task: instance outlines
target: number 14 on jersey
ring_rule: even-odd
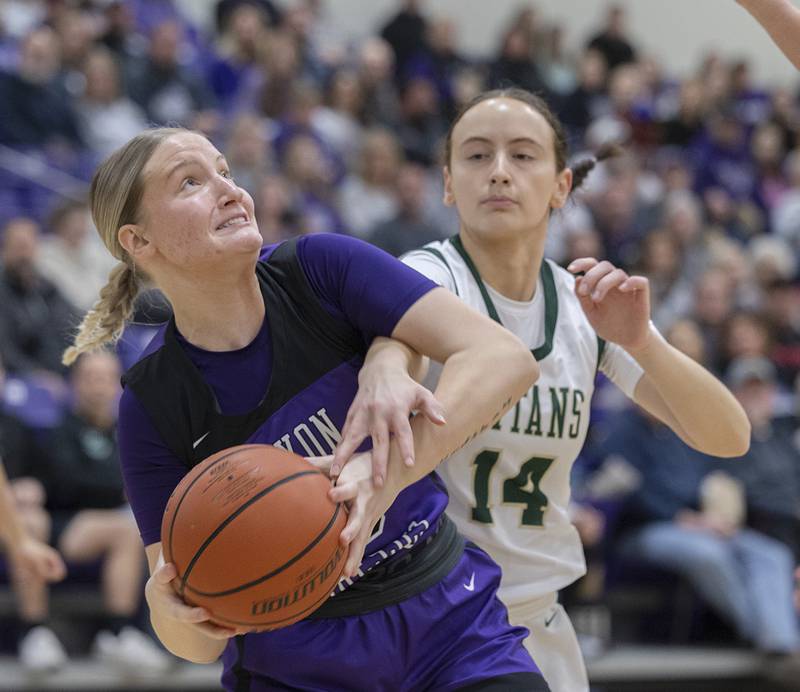
[[[555,459],[542,457],[531,457],[521,465],[520,471],[515,477],[507,478],[503,483],[502,502],[506,504],[521,504],[526,506],[522,513],[521,525],[541,527],[548,500],[540,488],[541,480]],[[472,510],[472,520],[488,524],[494,523],[489,505],[489,491],[491,474],[501,455],[500,451],[487,449],[479,453],[474,460],[474,485],[475,505]]]

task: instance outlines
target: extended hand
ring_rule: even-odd
[[[575,291],[584,312],[598,336],[623,348],[631,354],[647,346],[651,333],[649,329],[650,310],[649,283],[647,278],[640,276],[631,276],[608,261],[599,261],[594,258],[581,258],[573,261],[567,268],[572,273],[585,272],[583,276],[576,276]]]
[[[368,371],[364,368],[359,376],[359,390],[348,412],[342,434],[342,439],[335,452],[330,475],[336,477],[367,436],[372,437],[372,476],[376,485],[381,486],[386,478],[390,445],[392,438],[396,442],[402,459],[406,465],[412,466],[414,462],[414,440],[408,417],[415,411],[424,415],[434,424],[441,425],[445,423],[443,408],[430,391],[411,378],[407,373],[375,368]]]
[[[394,501],[399,491],[392,489],[391,484],[386,484],[379,487],[373,483],[371,453],[356,454],[341,472],[336,485],[328,494],[334,502],[345,502],[349,511],[347,523],[341,535],[341,543],[350,547],[343,574],[346,578],[356,576],[374,526]]]
[[[172,582],[177,576],[177,571],[173,563],[163,563],[163,555],[159,560],[158,565],[148,580],[145,587],[145,594],[148,605],[151,611],[190,627],[210,638],[218,640],[225,640],[238,634],[244,634],[256,628],[241,628],[233,629],[219,626],[211,622],[211,615],[206,609],[189,605],[180,598],[173,587]]]

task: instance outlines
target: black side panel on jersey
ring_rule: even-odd
[[[131,367],[123,378],[123,384],[131,389],[171,451],[190,468],[214,452],[245,441],[266,420],[293,397],[339,365],[365,353],[367,348],[359,332],[349,324],[330,315],[317,298],[297,258],[296,239],[281,244],[266,261],[258,263],[256,270],[264,299],[272,344],[272,364],[269,385],[264,397],[256,408],[242,415],[226,416],[221,413],[213,392],[179,343],[173,316],[168,324],[161,347]]]

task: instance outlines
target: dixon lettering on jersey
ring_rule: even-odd
[[[324,456],[334,453],[336,446],[341,439],[341,432],[331,420],[323,407],[307,419],[308,423],[299,423],[292,431],[281,436],[273,445],[291,452],[295,452],[305,456]]]

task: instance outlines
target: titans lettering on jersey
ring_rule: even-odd
[[[348,407],[345,403],[353,399],[357,390],[357,371],[358,362],[344,363],[315,382],[276,411],[249,437],[248,443],[272,444],[304,456],[319,456],[331,454],[340,438]],[[403,490],[376,526],[360,567],[359,576],[371,571],[382,562],[419,543],[446,508],[447,495],[442,482],[432,474]],[[340,582],[334,593],[338,593],[354,582],[348,579]]]
[[[582,390],[569,387],[541,387],[535,384],[505,417],[495,423],[492,429],[517,434],[563,439],[565,435],[569,438],[578,438],[581,433],[581,421],[584,414],[583,405],[587,400],[587,396]],[[548,406],[542,407],[541,397],[548,397]],[[528,408],[527,416],[522,415],[522,408]],[[528,407],[524,405],[526,400],[530,400]]]

